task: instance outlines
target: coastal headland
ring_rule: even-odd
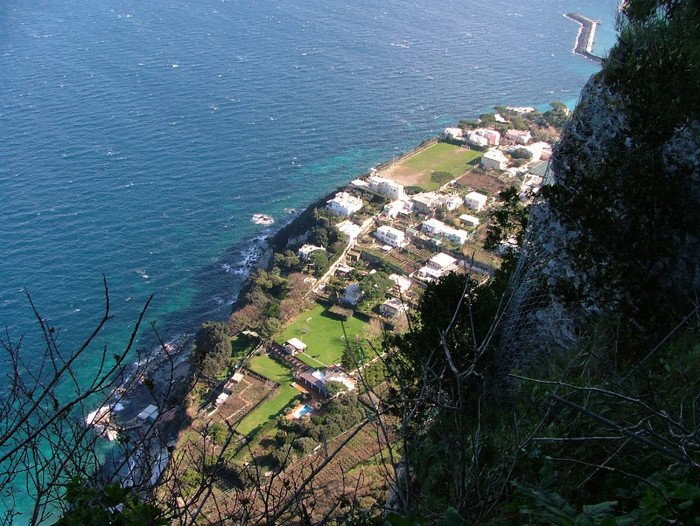
[[[199,444],[210,444],[218,455],[225,452],[235,480],[255,467],[263,478],[279,472],[289,478],[318,462],[330,445],[355,435],[324,472],[324,483],[334,485],[350,467],[355,470],[352,484],[374,503],[385,500],[377,467],[364,464],[391,446],[394,431],[391,423],[388,443],[377,442],[361,421],[365,410],[377,411],[371,393],[386,382],[381,341],[388,332],[399,334],[408,329],[407,309],[415,308],[429,284],[452,272],[472,275],[483,285],[499,268],[504,247],[485,247],[491,214],[501,206],[500,193],[513,186],[524,203],[538,190],[549,154],[567,114],[563,103],[551,103],[552,109],[542,114],[531,107],[495,107],[496,113],[481,115],[478,120],[466,120],[393,159],[378,165],[305,207],[269,239],[242,288],[228,320],[203,324],[195,338],[165,346],[142,364],[86,422],[111,439],[127,436],[140,447],[136,456],[145,463],[128,469],[128,480],[157,479],[166,468],[183,496],[195,491],[199,478],[192,476],[200,462]],[[217,480],[213,490],[221,503],[230,499],[231,482]],[[180,460],[172,466],[158,460],[152,469],[146,469],[149,459],[166,459],[173,454]],[[320,507],[331,510],[333,501],[320,499]],[[176,403],[181,393],[186,393],[186,403]],[[205,352],[221,347],[222,354]]]
[[[603,59],[597,56],[592,53],[596,29],[598,24],[602,22],[598,20],[594,20],[579,13],[565,13],[565,17],[576,22],[581,26],[579,31],[574,49],[574,53],[578,54],[596,62],[602,64]]]

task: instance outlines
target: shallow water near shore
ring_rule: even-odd
[[[23,288],[30,293],[42,316],[60,330],[59,341],[66,352],[84,339],[101,317],[104,301],[102,275],[107,277],[114,320],[99,335],[95,348],[123,346],[146,299],[155,296],[146,318],[171,336],[194,331],[203,320],[226,318],[248,269],[251,247],[292,218],[288,209],[301,210],[318,197],[464,118],[472,118],[498,104],[543,106],[556,99],[572,105],[585,82],[600,66],[572,53],[579,26],[562,15],[573,10],[600,20],[594,52],[601,55],[613,43],[616,2],[609,0],[539,0],[519,2],[496,0],[478,6],[452,0],[433,5],[405,0],[344,2],[312,0],[302,3],[286,1],[243,2],[210,0],[187,4],[122,1],[107,4],[77,0],[34,2],[8,0],[0,5],[0,247],[0,322],[15,340],[25,333],[24,349],[29,358],[44,350]],[[252,223],[251,216],[260,213],[276,219],[271,226]],[[87,356],[84,371],[96,368]],[[140,345],[150,344],[146,329]]]

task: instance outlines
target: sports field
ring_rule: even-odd
[[[362,336],[365,322],[357,318],[353,317],[342,323],[339,318],[322,305],[318,305],[314,308],[299,315],[299,317],[285,329],[280,337],[280,344],[294,336],[303,341],[308,347],[305,353],[297,355],[298,358],[313,367],[322,367],[332,365],[340,362],[345,346],[345,338],[342,327],[344,323],[347,337],[352,341],[356,335]]]
[[[381,176],[394,180],[406,186],[419,186],[428,192],[438,188],[440,184],[430,181],[431,172],[451,172],[456,179],[469,170],[479,162],[482,152],[468,149],[446,143],[439,142],[411,156],[397,164],[381,172]]]

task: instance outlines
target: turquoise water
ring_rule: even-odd
[[[297,409],[294,413],[294,417],[298,419],[307,414],[311,413],[313,410],[312,406],[307,405],[303,405],[301,408]]]
[[[246,272],[250,247],[290,218],[288,209],[299,209],[377,163],[407,150],[462,118],[473,117],[497,105],[545,105],[554,100],[574,103],[583,84],[600,66],[572,53],[578,26],[562,15],[573,10],[601,20],[595,52],[613,43],[616,1],[608,0],[494,0],[475,5],[453,0],[431,3],[402,0],[341,2],[333,0],[271,1],[200,0],[192,3],[76,0],[52,1],[6,0],[0,4],[0,319],[15,342],[23,333],[26,356],[36,356],[43,350],[24,289],[31,295],[42,316],[58,329],[63,350],[74,348],[93,329],[103,310],[102,275],[108,280],[113,320],[100,334],[83,370],[90,372],[90,360],[104,344],[116,351],[125,341],[145,300],[155,296],[146,318],[171,335],[193,332],[204,319],[226,319]],[[271,229],[251,223],[253,213],[269,213],[278,221]],[[145,332],[140,345],[151,341]]]

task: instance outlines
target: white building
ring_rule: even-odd
[[[428,215],[437,207],[437,199],[435,194],[431,192],[430,193],[424,192],[415,195],[411,197],[412,206],[413,210],[417,213]]]
[[[423,232],[429,235],[441,235],[441,234],[446,226],[443,222],[433,218],[423,221],[422,228]]]
[[[377,176],[371,176],[369,179],[369,189],[386,196],[393,200],[402,199],[405,197],[403,185],[400,184],[388,179]]]
[[[506,169],[508,162],[508,158],[501,151],[496,149],[492,149],[484,153],[481,159],[481,164],[484,168],[491,169],[501,170],[501,171]]]
[[[295,355],[306,351],[307,345],[297,338],[294,337],[286,341],[283,346],[286,352],[291,355]]]
[[[411,281],[409,277],[396,274],[390,274],[389,279],[395,283],[398,289],[399,293],[403,294],[405,292],[409,290],[411,286]]]
[[[478,226],[480,222],[479,218],[466,214],[462,214],[459,218],[462,223],[467,226]]]
[[[361,232],[362,231],[362,227],[348,220],[346,220],[341,222],[336,225],[337,230],[345,234],[350,242],[354,241]]]
[[[457,261],[457,259],[443,252],[442,252],[435,255],[428,261],[427,266],[437,270],[442,270],[442,271],[450,269]]]
[[[392,318],[405,311],[405,307],[403,303],[400,299],[396,298],[389,298],[380,306],[380,310],[381,314],[387,317]]]
[[[536,111],[536,108],[532,107],[515,107],[509,106],[505,109],[512,111],[520,115],[523,115]]]
[[[488,199],[486,195],[474,191],[467,194],[464,199],[465,206],[478,212],[482,210],[486,204]]]
[[[444,130],[444,135],[449,138],[456,139],[461,139],[463,135],[463,131],[461,128],[457,127],[449,127]]]
[[[346,217],[350,217],[361,209],[363,205],[362,200],[345,192],[338,192],[333,199],[328,201],[327,206],[328,209],[336,213]]]
[[[453,194],[446,195],[438,197],[439,206],[444,206],[450,211],[456,210],[458,208],[463,204],[463,200],[460,196]]]
[[[457,229],[447,226],[442,232],[443,237],[451,241],[462,245],[468,241],[470,237],[469,233],[463,230]]]
[[[487,128],[478,128],[469,132],[467,138],[471,142],[480,146],[496,146],[500,145],[501,133],[495,130]]]
[[[376,238],[383,243],[385,243],[393,247],[398,248],[405,246],[407,242],[405,238],[405,233],[397,229],[387,225],[384,225],[379,227],[375,233]]]
[[[325,252],[325,248],[311,244],[306,244],[299,248],[297,252],[297,256],[303,261],[308,261],[309,255],[313,252],[320,250]]]
[[[411,213],[411,206],[409,202],[405,200],[397,200],[389,202],[385,205],[382,211],[382,215],[389,218],[395,218],[402,214],[407,215]]]
[[[532,137],[530,130],[525,130],[509,129],[506,133],[505,138],[511,141],[516,144],[520,144],[524,145],[528,144]]]
[[[356,306],[362,295],[362,291],[358,283],[350,283],[346,288],[344,292],[341,297],[342,301],[351,305]]]
[[[463,230],[453,228],[436,219],[429,219],[422,223],[422,229],[427,235],[434,236],[442,236],[451,241],[463,244],[469,239],[470,235],[469,233]]]
[[[445,253],[439,253],[434,256],[428,261],[426,265],[417,271],[417,276],[425,281],[435,281],[449,272],[453,267],[457,261],[457,259]]]

